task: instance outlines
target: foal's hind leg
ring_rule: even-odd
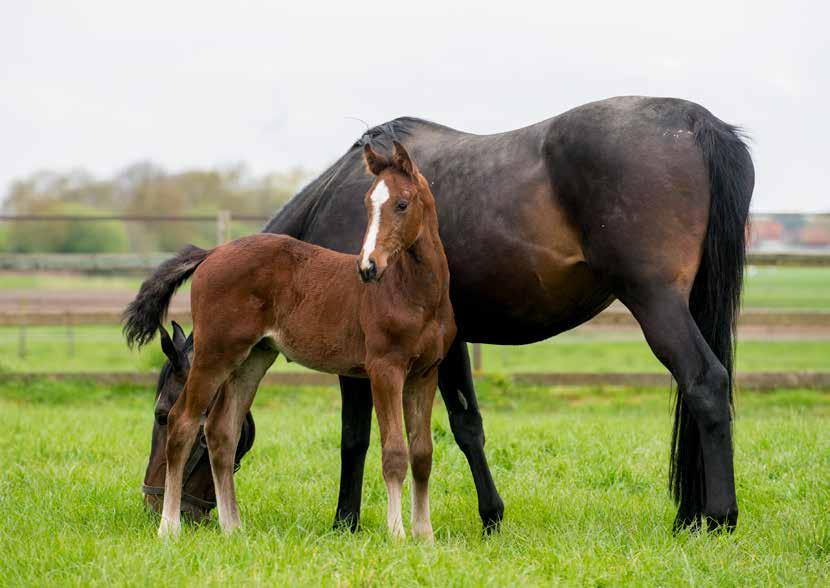
[[[412,506],[412,535],[432,542],[434,538],[430,519],[429,492],[428,487],[432,464],[433,445],[431,431],[431,418],[437,382],[437,370],[433,370],[414,381],[408,381],[404,391],[403,402],[404,414],[409,442],[409,454],[413,479]]]
[[[192,366],[182,393],[173,406],[168,416],[166,451],[166,464],[165,489],[162,515],[158,533],[160,537],[179,534],[180,529],[180,516],[183,470],[196,438],[200,423],[219,387],[227,377],[233,366],[226,367],[220,362],[206,365],[197,355]]]
[[[259,383],[277,356],[277,351],[265,348],[254,348],[246,360],[233,372],[220,391],[219,395],[206,420],[205,432],[216,494],[218,516],[223,532],[229,533],[240,527],[240,518],[236,498],[233,471],[236,450],[239,440],[242,424],[255,396]]]
[[[639,322],[650,346],[657,357],[671,372],[681,390],[679,401],[694,416],[699,434],[703,466],[699,482],[691,481],[695,486],[702,487],[702,500],[689,495],[682,503],[694,504],[692,512],[678,513],[682,523],[689,524],[702,517],[714,526],[725,525],[730,529],[736,525],[738,512],[734,481],[729,394],[729,379],[727,371],[714,354],[700,332],[689,310],[686,298],[678,293],[666,288],[662,289],[642,289],[619,296]],[[684,492],[694,492],[694,489],[686,488]]]

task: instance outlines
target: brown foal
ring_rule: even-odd
[[[365,197],[369,222],[359,256],[342,254],[282,235],[262,234],[242,238],[208,251],[190,247],[161,266],[145,283],[125,314],[127,342],[145,344],[161,326],[172,292],[192,274],[191,298],[195,351],[184,391],[169,412],[166,449],[167,467],[160,537],[179,533],[183,469],[203,421],[215,486],[218,515],[222,529],[229,533],[240,526],[233,476],[234,455],[242,424],[262,378],[280,352],[288,359],[317,370],[335,374],[369,378],[381,436],[383,476],[388,490],[388,529],[395,536],[404,536],[401,508],[401,492],[409,461],[413,477],[412,535],[432,539],[427,487],[432,463],[431,413],[437,382],[437,367],[455,337],[456,329],[449,297],[449,270],[439,234],[435,203],[428,184],[402,145],[395,143],[391,159],[364,147],[365,165],[376,178]]]

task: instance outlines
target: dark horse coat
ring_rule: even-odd
[[[733,478],[731,432],[732,353],[745,256],[744,230],[754,183],[753,163],[738,131],[695,103],[671,98],[619,97],[584,105],[529,127],[493,135],[474,135],[415,118],[400,118],[370,129],[339,160],[286,204],[264,229],[351,254],[359,250],[366,223],[362,198],[372,180],[363,172],[361,146],[368,143],[385,153],[396,139],[410,151],[430,183],[438,206],[440,229],[451,272],[451,295],[459,331],[459,340],[441,366],[439,382],[455,438],[469,462],[477,488],[480,514],[486,526],[499,522],[504,511],[484,457],[484,435],[465,346],[459,341],[517,345],[541,340],[582,324],[618,298],[632,310],[654,352],[678,381],[670,481],[679,507],[676,525],[694,525],[703,521],[734,526],[738,511]],[[340,378],[343,402],[342,465],[337,520],[356,526],[359,514],[364,457],[369,440],[371,400],[366,380]]]

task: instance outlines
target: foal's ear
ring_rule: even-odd
[[[388,160],[373,150],[371,146],[368,143],[364,145],[363,151],[365,164],[369,172],[376,176],[380,174],[383,170],[389,166]]]
[[[169,334],[164,326],[160,326],[159,330],[162,350],[174,369],[178,372],[181,368],[180,354]],[[175,332],[175,325],[174,327],[174,334]]]
[[[397,168],[411,177],[415,177],[417,173],[417,169],[409,154],[402,144],[396,141],[393,141],[393,150],[392,161],[396,168]]]
[[[176,321],[172,321],[173,331],[173,336],[172,340],[175,347],[179,352],[183,352],[185,348],[186,342],[186,336],[182,328]]]

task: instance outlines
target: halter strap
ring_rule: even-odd
[[[184,469],[182,486],[184,487],[189,480],[207,450],[207,444],[204,432],[204,426],[200,425],[196,441]],[[216,500],[208,500],[197,497],[187,493],[183,492],[181,497],[182,501],[205,510],[211,510],[217,506]],[[164,487],[146,485],[142,484],[141,488],[143,493],[148,495],[163,496],[165,489]],[[241,468],[241,455],[236,455],[232,472],[236,473]],[[241,433],[241,437],[246,433],[245,428],[249,424],[247,418],[243,425],[243,430]],[[249,436],[254,432],[250,431]]]

